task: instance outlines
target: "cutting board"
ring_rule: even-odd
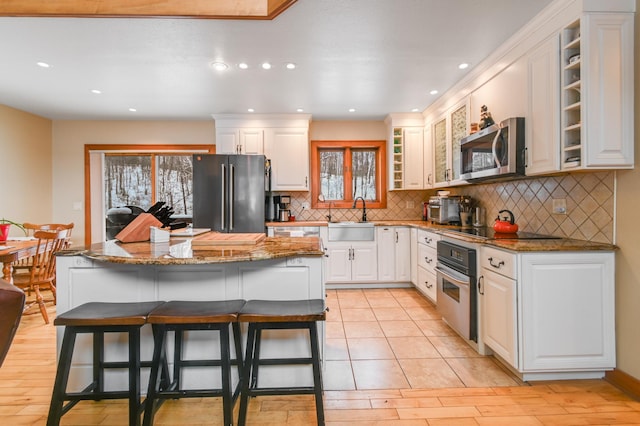
[[[264,233],[225,233],[210,232],[194,237],[191,241],[192,247],[211,246],[227,246],[250,245],[255,245],[267,237]]]

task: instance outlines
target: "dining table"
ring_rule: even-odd
[[[24,238],[26,239],[12,240],[10,239],[5,242],[0,243],[0,260],[2,263],[2,269],[3,279],[11,283],[13,282],[12,274],[13,272],[13,263],[26,258],[33,256],[36,252],[38,245],[38,239],[34,238]]]

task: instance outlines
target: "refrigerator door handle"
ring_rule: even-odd
[[[221,164],[221,177],[222,175],[221,184],[221,192],[222,196],[221,211],[221,229],[224,230],[225,228],[225,223],[226,219],[225,217],[226,193],[226,168],[225,164]]]
[[[229,201],[228,199],[229,207],[229,231],[231,232],[234,228],[234,204],[235,196],[234,192],[235,186],[235,168],[233,164],[230,164],[230,184],[229,186],[230,190]]]

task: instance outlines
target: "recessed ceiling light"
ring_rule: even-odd
[[[469,64],[467,63],[462,63],[458,65],[459,70],[460,69],[464,69],[468,68]]]
[[[133,108],[132,108],[127,109],[131,112],[137,112],[137,109]]]
[[[251,113],[255,111],[253,108],[248,108],[247,111]]]
[[[218,71],[223,71],[227,69],[228,67],[227,63],[215,61],[217,62],[213,62],[210,64],[212,68]]]
[[[296,64],[290,62],[285,65],[287,69],[292,70],[296,68]]]
[[[243,62],[238,64],[238,68],[245,70],[249,68],[248,64]]]
[[[414,112],[418,112],[420,110],[418,108],[414,108],[410,111]]]
[[[43,68],[50,68],[50,64],[49,64],[45,62],[37,62],[37,65]]]
[[[438,94],[438,90],[431,90],[430,93],[431,95],[435,95]]]
[[[298,111],[300,113],[305,111],[301,108],[296,109],[297,113]]]
[[[347,111],[351,112],[355,112],[356,110],[353,108],[351,108]]]
[[[96,94],[100,94],[102,93],[101,90],[96,89],[92,89],[91,92],[91,93]]]
[[[261,65],[263,69],[267,70],[271,69],[272,65],[268,62],[265,62]]]

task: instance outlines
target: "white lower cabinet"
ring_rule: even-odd
[[[437,302],[437,296],[436,275],[435,268],[437,260],[437,242],[440,238],[440,235],[421,229],[417,231],[416,257],[417,271],[417,281],[414,282],[415,287],[434,302]]]
[[[390,282],[409,282],[411,278],[410,229],[406,227],[394,227],[385,226],[376,228],[376,234],[378,257],[378,280]]]
[[[377,266],[377,250],[375,242],[368,242],[364,243],[356,242],[349,242],[347,243],[331,243],[326,246],[327,259],[326,260],[326,282],[351,282],[378,281]]]
[[[481,301],[481,331],[484,344],[521,374],[524,380],[541,380],[567,378],[585,378],[602,377],[605,371],[615,368],[615,333],[614,252],[538,252],[515,253],[482,246],[480,263],[481,269],[479,289]]]

